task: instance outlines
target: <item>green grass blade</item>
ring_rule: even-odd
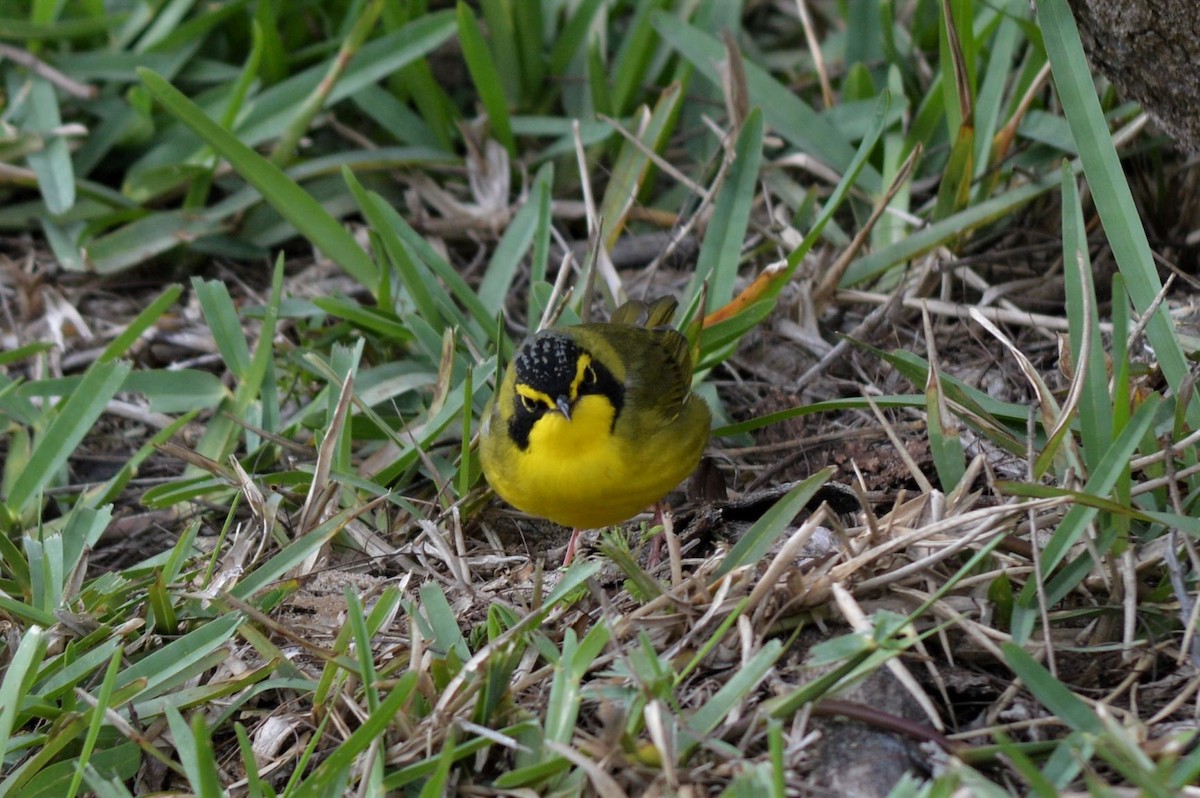
[[[198,215],[193,212],[167,211],[149,215],[123,226],[112,232],[94,239],[86,247],[85,255],[87,267],[99,275],[110,274],[142,264],[179,246],[181,241],[192,240],[217,233],[220,223],[208,214]]]
[[[185,672],[193,665],[217,651],[230,639],[243,619],[239,613],[230,613],[199,626],[193,631],[159,648],[123,670],[118,677],[116,687],[121,688],[132,684],[144,678],[146,682],[138,697],[144,699],[158,694],[160,687]]]
[[[222,785],[217,762],[217,754],[213,746],[212,738],[206,722],[206,715],[202,712],[197,712],[192,715],[191,730],[195,748],[194,758],[196,770],[196,777],[193,784],[196,789],[197,798],[224,798],[227,794]]]
[[[507,98],[499,76],[499,71],[492,53],[484,38],[475,15],[467,4],[460,1],[457,6],[457,15],[460,46],[480,101],[487,113],[493,137],[505,147],[511,158],[517,159],[516,143],[512,134]]]
[[[650,65],[655,52],[655,33],[650,20],[666,6],[665,0],[644,0],[633,5],[634,11],[610,65],[612,113],[622,116],[632,111],[638,100],[638,94],[644,86],[652,82],[655,76],[650,72]]]
[[[1087,236],[1076,181],[1065,169],[1062,191],[1063,219],[1063,249],[1067,312],[1070,328],[1071,356],[1075,372],[1084,371],[1084,387],[1078,409],[1078,419],[1083,443],[1084,459],[1090,471],[1099,464],[1101,458],[1112,442],[1113,426],[1113,405],[1108,389],[1107,364],[1097,316],[1100,307],[1093,282],[1092,266],[1088,252]],[[1084,363],[1079,360],[1086,341],[1089,356]]]
[[[981,203],[974,204],[947,218],[933,223],[889,246],[860,257],[848,268],[842,284],[851,285],[868,280],[879,275],[895,265],[911,259],[970,230],[1010,216],[1017,209],[1060,185],[1062,178],[1057,169],[1030,182]]]
[[[5,15],[0,18],[0,40],[13,41],[26,45],[33,42],[54,41],[64,41],[76,39],[87,39],[106,32],[124,23],[127,18],[126,12],[116,14],[74,19],[37,22]]]
[[[1052,69],[1056,88],[1079,151],[1079,158],[1091,188],[1091,194],[1116,260],[1136,309],[1143,313],[1150,307],[1161,288],[1152,252],[1097,97],[1094,83],[1067,0],[1036,0],[1037,18]],[[1169,385],[1178,393],[1189,376],[1187,360],[1173,331],[1165,306],[1160,306],[1146,328],[1146,334]],[[1186,415],[1193,426],[1200,426],[1200,404],[1194,394]]]
[[[27,127],[42,136],[44,140],[40,149],[28,155],[27,159],[30,167],[37,177],[39,187],[48,212],[57,216],[67,213],[75,203],[76,195],[74,170],[66,139],[56,130],[63,124],[55,91],[50,82],[41,76],[30,77],[29,93],[23,121]]]
[[[307,534],[293,541],[266,562],[261,565],[241,580],[228,592],[239,600],[249,600],[259,591],[264,589],[277,580],[336,535],[354,514],[353,508],[345,510],[330,518]]]
[[[976,141],[974,160],[977,179],[982,179],[989,168],[996,166],[992,161],[992,147],[1005,99],[1005,91],[1010,81],[1014,55],[1022,42],[1020,26],[1010,13],[999,14],[995,34],[991,42],[991,53],[985,64],[974,106]],[[983,201],[986,197],[981,191],[975,201]],[[981,188],[988,186],[986,181]]]
[[[349,64],[359,52],[378,19],[384,4],[383,0],[368,0],[355,9],[357,13],[349,30],[341,39],[338,52],[328,61],[326,71],[311,93],[294,108],[271,154],[270,162],[282,168],[292,161],[301,138],[309,128],[313,120],[329,100],[330,95],[344,76]]]
[[[689,719],[687,731],[699,736],[681,747],[681,760],[686,761],[692,750],[737,708],[746,702],[750,694],[769,673],[785,650],[781,640],[773,639],[758,650],[750,660],[742,664],[736,671]]]
[[[516,39],[516,48],[520,64],[521,86],[521,96],[524,101],[531,101],[544,93],[546,76],[544,48],[545,32],[544,17],[552,12],[542,4],[538,3],[521,2],[508,4],[511,9]]]
[[[0,681],[0,757],[7,758],[11,737],[17,715],[28,694],[28,688],[38,668],[38,664],[45,654],[46,633],[44,629],[34,626],[25,629]]]
[[[264,199],[329,257],[370,291],[378,284],[378,269],[351,235],[312,197],[283,172],[207,116],[199,107],[160,76],[146,69],[139,69],[137,73],[147,88],[164,107],[198,135],[261,193]]]
[[[740,255],[756,194],[762,154],[763,120],[761,110],[756,108],[746,118],[735,146],[735,157],[714,204],[712,218],[704,237],[689,291],[689,297],[698,294],[702,284],[707,281],[710,307],[721,307],[732,298],[740,260]]]
[[[545,191],[540,194],[529,279],[532,286],[537,286],[545,283],[548,272],[550,252],[552,219],[551,214],[552,191]],[[541,319],[544,309],[542,298],[537,290],[531,290],[525,318],[532,319]],[[551,187],[554,183],[554,165],[547,163],[538,171],[537,181]]]
[[[800,244],[788,254],[786,277],[782,277],[772,285],[766,296],[775,297],[789,278],[798,269],[804,258],[818,242],[822,234],[855,185],[861,172],[868,167],[868,161],[887,124],[891,100],[891,92],[883,91],[875,102],[873,123],[857,150],[834,190],[822,208],[821,212]],[[850,282],[844,278],[843,283]]]
[[[760,67],[747,60],[745,67],[751,105],[762,109],[767,126],[781,135],[799,149],[811,153],[841,173],[846,171],[854,158],[855,151],[842,134],[826,119]],[[716,66],[725,59],[724,45],[715,38],[664,12],[659,12],[653,16],[653,25],[662,37],[692,64],[700,74],[719,87],[722,80]],[[882,189],[879,173],[869,164],[864,166],[860,174],[861,186],[872,196]]]
[[[570,17],[553,46],[550,54],[548,69],[551,74],[565,74],[571,62],[579,53],[587,51],[588,46],[586,42],[596,14],[603,4],[603,0],[583,0],[573,10]]]
[[[965,472],[965,454],[963,450],[958,422],[950,412],[944,389],[944,385],[936,365],[936,361],[931,353],[930,366],[925,389],[927,426],[930,451],[942,490],[949,493],[957,487]],[[929,346],[935,345],[930,341]]]
[[[11,487],[7,499],[10,509],[19,513],[28,508],[33,500],[56,475],[100,416],[131,370],[131,365],[121,360],[104,363],[96,362],[86,373],[78,389],[53,411],[53,418],[43,434],[39,436],[28,462]]]
[[[493,317],[500,313],[508,297],[510,289],[527,251],[535,239],[542,207],[550,200],[549,172],[541,174],[534,184],[529,198],[514,217],[495,248],[477,292],[478,297],[485,310]]]
[[[663,90],[655,106],[637,132],[641,147],[628,140],[624,141],[612,167],[612,175],[599,206],[598,214],[603,223],[604,245],[610,250],[623,233],[629,211],[634,205],[650,166],[650,159],[645,150],[656,152],[664,145],[677,118],[677,112],[682,96],[681,86],[673,84]]]
[[[440,306],[445,317],[462,319],[461,325],[477,344],[485,347],[490,339],[488,332],[494,326],[494,317],[489,315],[473,289],[443,257],[393,208],[380,200],[377,207],[401,241],[434,275],[445,283],[454,299],[466,309],[470,318],[465,318],[452,307]]]
[[[1013,643],[1003,643],[1001,647],[1008,665],[1041,703],[1057,717],[1076,730],[1099,735],[1103,730],[1100,720],[1090,708],[1030,655]]]
[[[419,262],[410,257],[389,221],[385,212],[392,209],[378,196],[366,191],[350,169],[344,167],[343,176],[364,215],[384,244],[384,248],[399,274],[401,284],[408,293],[420,317],[439,328],[444,322],[440,311],[426,282],[429,278],[428,272],[420,267]]]
[[[717,579],[743,565],[760,560],[776,539],[782,535],[799,512],[806,507],[818,490],[833,474],[833,468],[826,468],[795,485],[755,522],[751,529],[732,547],[713,577]]]
[[[524,81],[522,52],[517,40],[518,33],[513,15],[516,6],[536,6],[540,4],[514,3],[509,0],[481,0],[480,5],[484,20],[486,24],[497,76],[503,88],[503,92],[508,105],[515,106],[521,98]],[[534,44],[540,47],[540,41]]]
[[[341,792],[330,789],[338,775],[346,771],[376,740],[381,739],[387,728],[407,701],[419,682],[420,673],[411,670],[399,678],[385,700],[381,702],[376,711],[372,712],[352,734],[332,750],[327,758],[323,760],[299,787],[291,792],[292,798],[322,798]]]
[[[420,611],[414,620],[426,624],[424,632],[431,642],[435,650],[444,656],[453,650],[461,661],[465,662],[471,657],[471,651],[458,625],[458,618],[440,586],[434,583],[425,583],[420,590]]]
[[[123,355],[140,337],[145,332],[150,329],[163,313],[177,301],[182,292],[182,285],[173,284],[168,287],[133,319],[105,348],[98,359],[104,361],[113,360]]]
[[[580,682],[573,666],[581,645],[577,640],[573,630],[567,630],[562,643],[561,656],[555,668],[551,682],[544,723],[546,739],[565,745],[570,743],[575,733],[581,699]],[[595,634],[604,625],[596,625],[588,634]]]
[[[204,280],[193,278],[192,285],[208,327],[224,363],[238,380],[244,379],[249,368],[250,358],[249,346],[236,309],[225,283],[218,280]]]
[[[1130,459],[1155,420],[1163,402],[1154,394],[1141,404],[1128,424],[1110,446],[1099,466],[1091,473],[1083,492],[1098,496],[1108,496],[1127,467]],[[1084,534],[1087,526],[1099,511],[1095,508],[1078,505],[1067,512],[1046,545],[1041,560],[1044,578],[1048,577]],[[1037,617],[1037,597],[1035,577],[1031,577],[1019,595],[1013,610],[1012,633],[1015,642],[1022,643],[1028,639]],[[1067,583],[1046,597],[1049,602],[1057,601],[1073,586]],[[1077,575],[1080,580],[1087,572]]]
[[[134,779],[141,765],[142,752],[135,743],[122,743],[113,747],[96,751],[87,764],[81,771],[89,789],[95,792],[97,798],[133,798],[122,783]],[[22,786],[22,795],[43,798],[56,798],[66,794],[74,777],[77,766],[76,762],[65,760],[43,769]]]

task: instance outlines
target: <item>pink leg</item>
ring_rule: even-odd
[[[648,567],[653,568],[658,564],[661,558],[661,553],[664,536],[664,532],[659,532],[651,538],[648,556]],[[654,504],[654,515],[652,521],[651,526],[665,526],[664,519],[664,506],[660,503]]]
[[[569,566],[574,558],[577,548],[578,540],[584,530],[578,528],[574,528],[570,537],[562,565],[565,567]]]

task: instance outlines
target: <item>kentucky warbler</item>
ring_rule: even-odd
[[[616,310],[610,321],[540,331],[525,342],[510,365],[483,417],[480,454],[484,475],[499,496],[522,511],[574,528],[565,562],[572,558],[579,531],[622,522],[660,500],[696,468],[709,436],[711,417],[705,401],[691,390],[692,367],[688,341],[668,324],[678,304],[668,296],[649,304],[631,300]]]

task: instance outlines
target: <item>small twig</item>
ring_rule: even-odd
[[[886,211],[891,201],[908,179],[924,148],[918,143],[904,162],[884,195],[876,205],[868,219],[836,261],[827,271],[813,291],[813,303],[819,313],[823,307],[837,292],[837,287],[849,266],[866,243],[877,221]]]
[[[934,488],[928,479],[917,465],[915,461],[894,429],[883,414],[876,403],[865,391],[863,397],[894,447],[896,453],[906,467],[922,493],[929,494],[933,492]]]
[[[1069,497],[1055,497],[1044,499],[1033,499],[1014,506],[1005,505],[982,508],[965,512],[947,519],[925,524],[906,532],[907,527],[897,526],[892,531],[893,537],[856,555],[852,558],[836,566],[831,573],[831,578],[837,581],[845,580],[869,563],[932,538],[944,535],[960,535],[963,528],[970,528],[981,520],[999,524],[1006,518],[1026,510],[1042,510],[1070,503]]]
[[[1175,280],[1175,274],[1170,274],[1152,302],[1138,320],[1134,328],[1128,337],[1127,352],[1135,351],[1149,323],[1155,316],[1159,308],[1165,300]]]
[[[678,227],[667,246],[661,252],[646,268],[647,273],[654,273],[662,262],[671,256],[681,241],[685,240],[714,201],[717,193],[724,181],[729,168],[732,164],[734,159],[733,151],[729,145],[729,136],[725,135],[720,140],[723,156],[710,187],[706,189],[698,187],[694,190],[700,195],[700,202],[684,223]]]
[[[987,652],[998,661],[1003,660],[1003,652],[998,643],[1011,642],[1011,636],[970,618],[952,606],[944,599],[935,599],[933,595],[924,591],[900,585],[893,585],[890,589],[892,593],[899,595],[922,606],[926,606],[941,620],[966,634],[979,648]],[[996,575],[992,574],[988,581],[994,580]]]
[[[1010,312],[1021,313],[1021,308],[1015,303],[1005,298],[997,286],[992,286],[973,269],[963,263],[960,258],[949,271],[956,276],[960,278],[970,287],[981,292],[981,296],[977,308],[990,307],[993,300],[1000,307]],[[1035,332],[1050,340],[1055,341],[1059,338],[1055,332],[1035,327]],[[1015,285],[1015,283],[1008,283],[1002,289],[1006,290]],[[1039,284],[1045,277],[1039,277],[1035,279]]]
[[[723,455],[733,457],[771,454],[779,452],[790,452],[798,448],[807,450],[819,445],[850,440],[861,442],[886,437],[886,433],[874,427],[853,427],[815,434],[780,442],[739,447],[722,448]],[[895,428],[910,431],[919,431],[925,428],[925,422],[918,420],[895,424]]]
[[[299,526],[301,534],[305,534],[317,526],[332,494],[328,489],[334,456],[347,418],[353,392],[354,379],[352,374],[347,376],[342,384],[334,414],[326,429],[324,438],[318,449],[317,460],[311,480],[310,487],[300,514]],[[309,563],[309,569],[316,562],[314,557]]]
[[[301,139],[318,113],[323,109],[328,98],[371,32],[384,6],[383,0],[373,0],[362,7],[362,12],[343,41],[337,54],[329,63],[327,70],[313,91],[302,100],[296,113],[286,126],[271,154],[270,161],[277,166],[284,167],[293,160]]]
[[[1168,541],[1164,554],[1170,583],[1178,601],[1180,618],[1185,627],[1184,636],[1180,646],[1182,652],[1186,652],[1193,667],[1200,667],[1200,639],[1196,634],[1197,612],[1200,608],[1194,597],[1188,590],[1182,568],[1176,552],[1179,542],[1178,530],[1173,526],[1168,530]],[[1176,514],[1185,515],[1182,499],[1179,492],[1179,483],[1175,473],[1174,448],[1168,437],[1163,443],[1164,458],[1163,463],[1168,479],[1167,488],[1173,510]],[[1194,554],[1188,546],[1189,556]]]
[[[595,259],[587,265],[590,270],[601,269],[609,290],[610,295],[615,301],[623,295],[622,284],[601,241],[602,224],[592,191],[591,184],[584,147],[580,131],[579,119],[572,122],[572,132],[577,165],[586,211],[588,237],[593,240]],[[584,313],[591,300],[591,290],[585,290],[582,300],[581,311],[581,318],[586,321]],[[588,277],[589,283],[595,278]]]
[[[37,186],[37,175],[30,169],[9,164],[0,163],[0,185],[11,185],[29,187]]]
[[[885,666],[923,711],[931,724],[940,732],[944,732],[944,724],[931,699],[902,661],[898,658],[885,659]],[[849,624],[855,631],[869,639],[875,630],[851,592],[836,581],[830,586],[838,609]]]
[[[595,225],[595,233],[593,237],[587,260],[584,266],[584,275],[585,281],[579,304],[580,306],[579,315],[581,324],[589,322],[595,290],[596,275],[602,263],[607,263],[611,270],[611,263],[603,246],[604,218],[596,218]],[[611,293],[614,299],[619,300],[621,292],[614,288]]]
[[[1184,688],[1153,716],[1144,722],[1146,728],[1152,728],[1172,717],[1186,704],[1193,700],[1194,695],[1200,688],[1200,679],[1190,678],[1185,681]]]
[[[827,68],[823,56],[819,40],[816,34],[812,19],[808,9],[806,0],[796,0],[797,10],[805,35],[806,42],[813,61],[814,70],[817,75],[821,89],[823,105],[827,108],[832,108],[834,104],[833,94]]]
[[[1132,661],[1135,653],[1134,649],[1138,619],[1137,575],[1134,547],[1128,545],[1121,554],[1118,567],[1120,572],[1122,591],[1122,608],[1123,616],[1122,641],[1123,645],[1122,660],[1127,663]]]
[[[843,354],[852,346],[854,341],[869,340],[870,334],[901,304],[903,295],[903,285],[890,294],[887,302],[870,311],[855,328],[844,336],[815,364],[796,380],[797,385],[811,385],[817,377],[823,373],[833,364],[841,361]]]
[[[954,555],[961,550],[973,544],[982,537],[993,535],[1004,535],[1008,534],[1002,527],[1010,521],[1006,516],[996,520],[986,519],[963,532],[948,545],[916,561],[887,571],[879,576],[868,578],[857,585],[855,589],[863,593],[892,584],[900,583],[909,576],[930,570],[935,565]]]
[[[546,328],[554,323],[561,312],[564,302],[570,297],[570,291],[565,288],[566,280],[570,272],[574,257],[570,249],[567,249],[563,257],[549,298],[544,309],[543,314],[536,327],[535,332]],[[559,301],[561,296],[563,302]]]
[[[1035,100],[1040,97],[1045,85],[1051,77],[1050,65],[1048,61],[1035,77],[1021,99],[1016,109],[1006,124],[993,138],[992,146],[994,154],[994,160],[998,162],[1006,156],[1017,134],[1017,129]]]
[[[1139,496],[1143,494],[1160,490],[1164,487],[1173,479],[1187,479],[1200,472],[1200,464],[1196,464],[1186,468],[1178,470],[1173,477],[1164,476],[1140,482],[1130,489],[1130,496]],[[1133,462],[1130,463],[1131,470],[1139,470]],[[1163,459],[1160,452],[1160,457],[1153,458],[1155,462]],[[1180,448],[1185,448],[1181,445],[1176,445]],[[1142,459],[1151,460],[1147,457]]]
[[[1037,518],[1034,508],[1030,507],[1027,514],[1036,592],[1040,619],[1042,623],[1046,646],[1045,650],[1048,668],[1054,677],[1058,678],[1054,649],[1051,643],[1051,626],[1048,613],[1048,603],[1045,587],[1046,574],[1041,563],[1041,546],[1037,538]],[[1035,446],[1036,434],[1036,409],[1030,406],[1027,418],[1027,477],[1032,484],[1038,480],[1034,473],[1037,454]]]
[[[0,60],[6,58],[29,69],[35,74],[47,80],[63,91],[77,98],[87,100],[95,99],[100,92],[97,87],[79,82],[69,77],[58,70],[42,61],[32,54],[23,49],[0,43]]]
[[[726,104],[728,117],[732,122],[735,135],[739,133],[750,111],[750,104],[744,60],[735,38],[731,31],[724,29],[722,38],[726,54],[726,58],[715,67],[721,79],[722,91]]]
[[[692,180],[659,154],[649,147],[638,137],[621,125],[619,121],[601,113],[598,117],[607,123],[661,170],[694,193],[706,200],[710,198],[710,191]]]
[[[1030,327],[1042,327],[1065,332],[1069,330],[1069,321],[1064,318],[1026,312],[1015,312],[993,307],[980,307],[943,300],[914,297],[906,297],[900,301],[904,307],[917,310],[928,308],[931,313],[952,318],[970,318],[972,309],[992,322]],[[860,302],[874,304],[886,304],[893,301],[892,294],[881,294],[849,289],[840,289],[836,295],[838,302]],[[1103,332],[1111,332],[1112,328],[1111,323],[1102,322],[1098,325]]]
[[[1131,471],[1139,471],[1165,460],[1168,454],[1167,450],[1161,449],[1153,453],[1142,457],[1131,459],[1130,464]],[[1175,451],[1186,450],[1200,444],[1200,430],[1196,430],[1178,441],[1173,442],[1171,446]],[[1156,481],[1155,489],[1165,483]],[[1177,476],[1182,477],[1186,473],[1181,471]],[[1140,487],[1148,487],[1150,483],[1145,483]],[[1187,474],[1191,473],[1190,468]]]
[[[813,705],[813,714],[825,717],[835,717],[839,716],[858,721],[872,727],[901,734],[914,739],[933,742],[946,752],[960,757],[971,746],[951,739],[939,731],[923,724],[891,714],[864,704],[837,699],[822,699]]]

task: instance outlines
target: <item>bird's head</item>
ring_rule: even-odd
[[[509,434],[522,450],[528,447],[530,431],[548,414],[557,414],[570,423],[577,404],[586,396],[603,397],[613,406],[613,424],[623,405],[623,388],[610,369],[593,354],[578,343],[568,332],[560,330],[544,330],[525,343],[513,362],[515,377],[513,404],[514,411],[509,423]]]

